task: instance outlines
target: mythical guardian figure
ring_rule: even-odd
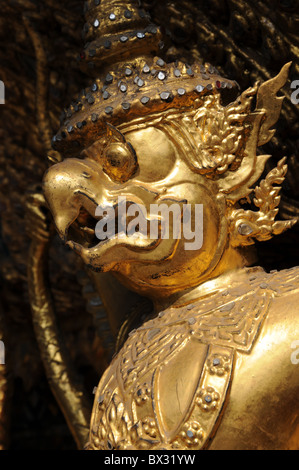
[[[86,46],[81,55],[82,66],[95,77],[90,88],[83,91],[65,112],[63,125],[53,140],[53,147],[63,158],[46,172],[43,183],[45,197],[54,218],[59,236],[96,272],[110,272],[130,290],[152,300],[154,312],[131,331],[102,377],[96,390],[87,449],[297,449],[299,444],[298,398],[299,370],[291,361],[291,343],[299,338],[298,293],[299,268],[269,273],[258,267],[250,267],[254,262],[254,240],[264,241],[292,226],[294,221],[275,221],[279,202],[279,189],[288,168],[284,158],[261,180],[265,164],[270,157],[256,150],[272,139],[283,101],[277,94],[286,81],[290,64],[286,64],[276,77],[262,84],[258,83],[241,93],[236,82],[220,76],[212,65],[204,63],[187,64],[179,62],[167,63],[161,58],[162,33],[138,7],[138,2],[99,1],[89,0],[86,4]],[[125,230],[122,235],[100,240],[96,237],[95,226],[102,218],[95,215],[98,206],[118,209],[119,197],[125,197],[128,211],[133,203],[145,207],[148,213],[152,204],[163,204],[170,210],[175,202],[182,210],[173,216],[169,229],[169,237],[163,237],[160,223],[157,238],[131,235]],[[174,237],[175,216],[182,222],[185,204],[203,206],[203,238],[200,248],[185,250],[187,236]],[[191,220],[194,227],[196,217],[192,211]]]

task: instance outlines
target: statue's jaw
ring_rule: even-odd
[[[85,197],[81,191],[80,198],[82,202],[82,206],[76,210],[75,219],[73,210],[63,212],[63,219],[59,213],[57,218],[54,217],[59,234],[63,241],[74,251],[81,256],[84,262],[91,268],[98,271],[107,271],[115,269],[121,264],[126,264],[135,261],[141,261],[142,257],[142,253],[146,253],[148,257],[154,261],[156,259],[155,255],[148,255],[162,242],[160,236],[160,229],[157,238],[151,238],[145,234],[141,233],[127,234],[127,227],[119,223],[117,204],[109,206],[113,214],[109,216],[97,216],[91,213],[89,204],[85,204]],[[106,228],[113,227],[113,230],[111,234],[97,228],[98,223]],[[168,256],[169,248],[166,252]],[[171,241],[171,245],[175,242]],[[172,248],[170,250],[172,254]]]
[[[46,173],[43,184],[45,197],[53,216],[60,238],[78,254],[82,257],[83,261],[93,269],[101,271],[117,270],[122,264],[122,271],[128,271],[128,264],[134,262],[158,263],[162,258],[168,258],[173,252],[176,240],[163,240],[162,247],[156,254],[155,250],[161,243],[160,225],[156,237],[151,237],[149,229],[150,223],[146,213],[144,217],[145,229],[129,235],[127,231],[129,225],[135,217],[133,207],[145,209],[156,197],[156,193],[137,185],[128,186],[111,184],[99,169],[97,164],[88,160],[68,159],[54,166]]]
[[[126,265],[135,261],[139,256],[134,253],[139,252],[152,252],[160,242],[160,240],[145,239],[141,237],[132,237],[122,234],[119,238],[116,234],[114,238],[101,241],[94,246],[88,247],[82,245],[72,240],[67,241],[67,245],[74,251],[81,256],[85,264],[87,264],[92,270],[105,272],[112,270],[118,270],[118,266],[122,265]]]

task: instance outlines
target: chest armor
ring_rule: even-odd
[[[114,359],[102,378],[96,392],[91,422],[90,440],[86,449],[102,450],[106,449],[183,450],[209,449],[226,408],[234,375],[235,354],[250,355],[268,314],[271,303],[275,297],[291,290],[298,284],[298,271],[285,270],[282,278],[282,272],[266,274],[263,270],[247,269],[245,273],[245,280],[232,282],[227,289],[223,286],[195,302],[182,306],[169,308],[131,333],[119,354]]]

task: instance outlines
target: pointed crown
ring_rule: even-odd
[[[80,67],[95,79],[89,88],[82,90],[78,97],[63,113],[62,126],[52,142],[53,147],[64,155],[75,155],[100,137],[106,129],[106,121],[115,126],[141,116],[146,116],[172,108],[176,109],[198,107],[203,96],[219,92],[227,102],[236,97],[238,87],[235,81],[223,78],[211,64],[195,64],[191,66],[182,62],[168,63],[160,57],[164,43],[161,29],[152,23],[148,14],[140,8],[137,0],[126,1],[112,0],[90,0],[85,3],[85,12],[86,22],[83,29],[86,42],[84,50],[80,53]]]

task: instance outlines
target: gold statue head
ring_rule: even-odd
[[[227,270],[247,264],[240,248],[254,243],[254,239],[265,240],[291,226],[293,221],[276,222],[279,188],[272,185],[282,183],[286,168],[283,159],[255,190],[257,212],[240,208],[240,201],[246,200],[253,191],[252,187],[261,176],[269,155],[257,155],[257,148],[270,140],[274,132],[271,128],[279,116],[283,99],[275,96],[285,82],[290,64],[285,65],[278,76],[261,85],[257,84],[236,97],[237,87],[235,82],[222,78],[211,65],[195,64],[191,66],[180,62],[168,64],[161,58],[151,56],[150,51],[160,38],[158,29],[147,21],[147,17],[137,12],[134,1],[123,12],[118,2],[104,2],[99,6],[89,1],[87,10],[89,43],[82,57],[86,66],[96,75],[100,63],[103,68],[103,78],[94,80],[90,88],[84,91],[66,112],[66,120],[53,140],[53,146],[67,158],[51,167],[44,177],[44,191],[59,233],[65,242],[81,256],[86,264],[97,271],[112,271],[129,287],[152,297],[159,296],[164,297],[194,286]],[[129,234],[128,227],[134,220],[136,205],[144,210],[143,219],[147,232]],[[114,236],[101,240],[95,237],[96,223],[110,223],[114,213]],[[159,213],[153,215],[152,206],[162,205],[171,212],[166,234]],[[183,230],[178,238],[174,232],[178,222],[183,225],[186,206],[193,208],[189,214],[189,233]],[[99,11],[106,20],[98,38]],[[127,216],[125,226],[118,214],[123,209]],[[151,224],[155,220],[157,229],[156,236],[152,237]],[[202,237],[197,233],[199,216],[201,223]],[[193,249],[189,247],[192,235],[194,239]],[[105,208],[106,219],[98,208]],[[202,213],[196,212],[196,207],[202,207]],[[119,29],[114,28],[119,18]]]

